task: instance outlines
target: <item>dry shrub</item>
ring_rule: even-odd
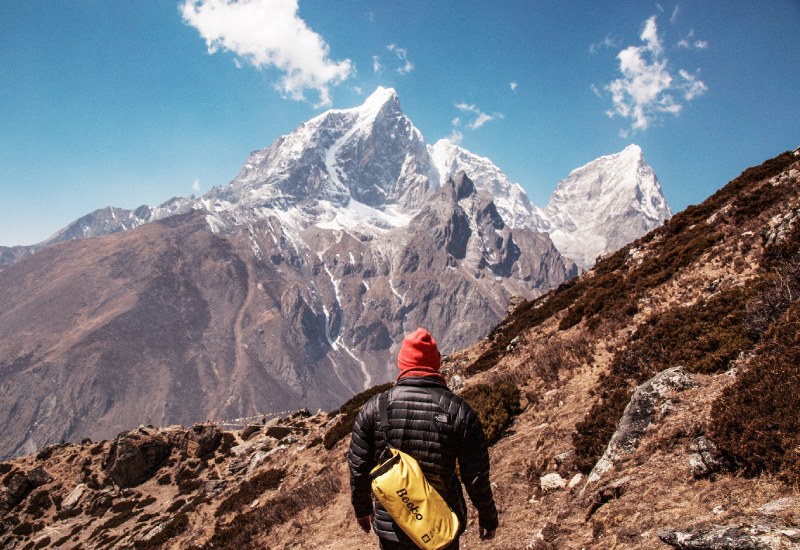
[[[221,504],[214,514],[218,517],[230,512],[235,512],[244,506],[249,504],[262,495],[265,491],[277,488],[282,482],[286,472],[281,469],[269,469],[254,476],[240,485],[237,491],[232,494],[221,503]]]
[[[351,433],[353,424],[358,413],[362,406],[373,396],[383,392],[392,387],[393,383],[387,383],[366,390],[354,396],[333,413],[342,415],[329,430],[325,433],[323,441],[325,449],[329,450],[339,441]]]
[[[661,315],[652,317],[634,334],[628,347],[615,355],[609,373],[601,378],[598,390],[598,400],[583,420],[577,424],[573,437],[576,454],[576,463],[580,471],[587,473],[603,453],[629,400],[633,389],[659,372],[668,368],[681,365],[691,372],[706,373],[723,371],[742,352],[752,348],[755,342],[748,336],[745,320],[748,291],[740,287],[721,292],[706,300],[689,307],[676,307]]]
[[[269,500],[262,506],[238,515],[226,526],[217,528],[211,540],[202,548],[257,548],[259,538],[269,533],[273,527],[296,517],[299,512],[327,505],[339,491],[340,483],[335,471],[327,471],[287,493]]]
[[[145,541],[135,541],[134,548],[139,549],[160,548],[164,548],[169,540],[184,532],[188,527],[190,522],[187,513],[181,512],[169,520],[161,531],[149,540]]]
[[[539,378],[549,387],[556,385],[561,377],[569,374],[574,370],[593,361],[593,346],[589,339],[583,334],[568,336],[556,335],[536,347],[531,354],[530,361],[533,375]]]
[[[492,384],[479,384],[466,389],[461,393],[461,397],[465,399],[472,406],[479,418],[489,447],[497,442],[511,425],[514,419],[522,410],[520,404],[520,390],[514,385],[506,381],[499,381]]]
[[[758,475],[765,472],[776,474],[791,482],[800,482],[800,408],[797,403],[800,392],[800,303],[795,303],[770,331],[755,356],[733,384],[724,390],[713,406],[710,434],[721,449],[733,455],[746,475]]]

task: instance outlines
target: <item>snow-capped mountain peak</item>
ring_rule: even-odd
[[[603,156],[573,171],[563,180],[559,182],[542,214],[545,221],[542,229],[548,231],[559,250],[585,268],[590,267],[599,255],[615,250],[660,225],[672,215],[664,197],[658,180],[652,169],[645,161],[640,146],[632,144],[619,153]]]

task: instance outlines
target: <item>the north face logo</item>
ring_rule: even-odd
[[[438,414],[434,416],[434,419],[438,422],[442,423],[446,423],[448,422],[448,418],[446,414]]]

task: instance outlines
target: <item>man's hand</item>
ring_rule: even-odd
[[[489,530],[481,527],[479,530],[479,535],[481,540],[489,540],[494,538],[496,530]]]
[[[365,533],[370,533],[371,529],[372,522],[374,521],[374,514],[369,514],[371,515],[356,518],[358,523],[358,524]]]

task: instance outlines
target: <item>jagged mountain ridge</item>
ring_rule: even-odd
[[[504,221],[512,228],[523,227],[555,235],[559,247],[582,268],[590,267],[598,255],[611,252],[663,222],[671,215],[655,175],[635,145],[618,154],[602,157],[575,171],[558,185],[548,205],[542,209],[531,203],[521,186],[513,183],[488,159],[480,157],[445,139],[426,146],[423,136],[402,111],[395,90],[379,87],[361,106],[350,109],[330,110],[307,122],[266,149],[252,152],[235,179],[225,188],[214,188],[200,198],[173,198],[157,207],[142,206],[132,211],[108,207],[82,217],[43,242],[29,247],[0,247],[0,265],[9,265],[48,245],[70,239],[104,235],[122,231],[169,216],[196,210],[207,211],[209,227],[218,232],[232,231],[277,213],[288,224],[302,229],[310,225],[357,218],[358,224],[349,223],[349,230],[363,224],[368,232],[406,225],[427,197],[436,192],[442,184],[463,170],[479,188],[490,192]]]
[[[502,549],[599,548],[799,548],[800,502],[796,489],[800,468],[792,459],[800,424],[782,434],[796,439],[786,450],[786,479],[771,472],[747,472],[723,463],[711,432],[717,399],[733,386],[749,379],[761,356],[770,372],[797,373],[798,336],[800,273],[800,152],[781,156],[744,173],[704,203],[677,215],[667,226],[632,243],[574,281],[538,300],[522,303],[481,343],[447,357],[443,368],[452,386],[471,398],[486,393],[480,408],[505,400],[514,386],[521,404],[503,437],[490,450],[493,487],[499,506],[500,524],[495,540],[480,542],[474,510],[468,520],[462,544]],[[351,549],[376,545],[375,535],[362,533],[353,519],[344,450],[349,442],[328,436],[348,433],[345,409],[331,414],[300,411],[275,422],[226,433],[205,424],[186,429],[142,427],[108,442],[57,445],[0,465],[5,485],[0,494],[0,542],[7,547],[46,546],[101,548],[114,546],[192,548],[246,547]],[[604,469],[581,467],[574,433],[616,389],[607,385],[619,358],[625,358],[630,379],[620,386],[630,406],[607,438],[624,442],[598,450]],[[796,423],[798,378],[795,373],[779,387],[762,388],[766,412],[782,394]],[[706,343],[717,347],[652,375],[637,371],[643,365],[660,365],[663,356]],[[735,338],[729,350],[717,329],[744,323],[763,335],[760,344]],[[507,412],[501,404],[481,419],[485,427],[496,427]],[[662,346],[652,345],[653,329],[677,321],[677,330],[661,337]],[[711,356],[722,360],[713,369],[695,370]],[[722,304],[724,315],[704,316],[704,309]],[[699,314],[703,324],[686,323]],[[748,304],[729,303],[744,297]]]

